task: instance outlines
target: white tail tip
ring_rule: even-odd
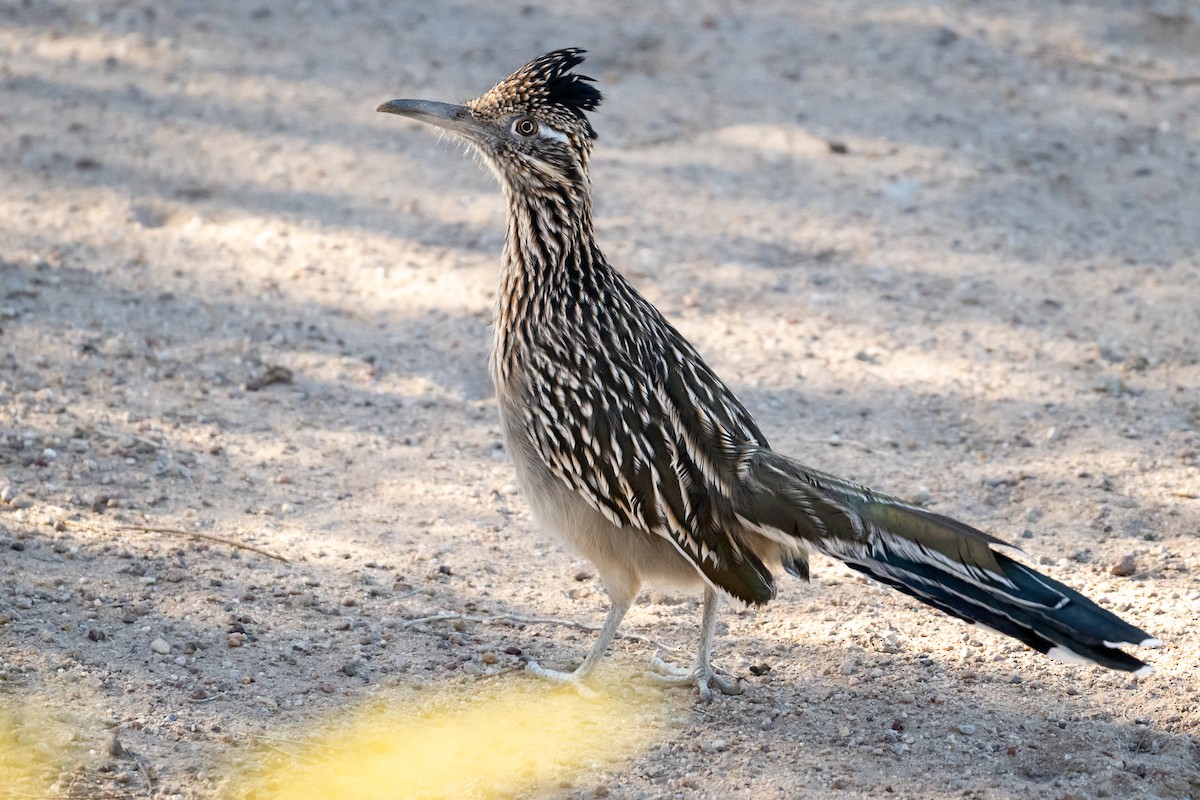
[[[1064,663],[1075,664],[1095,664],[1093,660],[1085,657],[1063,646],[1055,646],[1046,651],[1046,655],[1054,659]]]
[[[1148,638],[1140,642],[1127,642],[1123,641],[1117,642],[1104,641],[1103,644],[1107,647],[1116,649],[1125,646],[1134,646],[1148,648],[1157,648],[1162,646],[1162,641],[1157,638]]]

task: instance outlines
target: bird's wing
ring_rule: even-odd
[[[748,603],[763,603],[775,594],[774,580],[763,562],[744,544],[733,501],[738,491],[738,459],[747,446],[766,447],[765,439],[748,412],[691,347],[651,305],[631,290],[616,302],[638,303],[637,314],[609,314],[592,308],[600,345],[554,337],[531,353],[527,426],[547,467],[615,525],[639,529],[668,538],[714,587]]]

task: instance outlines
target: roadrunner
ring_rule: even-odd
[[[721,595],[756,606],[773,598],[778,569],[808,579],[808,551],[824,553],[951,616],[1006,634],[1051,657],[1127,671],[1149,670],[1143,662],[1119,649],[1124,645],[1156,646],[1161,643],[1071,589],[1013,560],[1019,550],[966,524],[808,467],[773,451],[749,412],[675,328],[608,262],[594,239],[589,163],[596,134],[587,116],[602,100],[591,79],[571,71],[583,61],[583,49],[565,49],[542,55],[464,106],[408,99],[382,103],[378,111],[406,116],[451,132],[471,144],[500,181],[507,203],[507,228],[495,314],[491,365],[506,442],[522,487],[539,523],[596,566],[612,605],[590,652],[572,673],[529,664],[529,671],[552,681],[582,685],[599,664],[643,583],[704,588],[703,618],[695,663],[683,670],[655,658],[653,675],[668,685],[695,686],[705,700],[713,689],[736,694],[740,686],[715,672],[710,659]]]

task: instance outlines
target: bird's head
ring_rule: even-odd
[[[540,56],[477,98],[461,105],[410,99],[393,100],[378,106],[377,111],[407,116],[458,134],[475,147],[504,185],[522,191],[587,191],[588,163],[595,133],[585,113],[599,106],[602,94],[591,83],[592,79],[570,71],[583,61],[583,50],[573,48],[559,50]]]

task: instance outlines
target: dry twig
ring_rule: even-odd
[[[202,698],[195,698],[189,697],[188,701],[194,704],[201,704],[210,702],[228,696],[228,691],[220,691]]]
[[[455,612],[444,612],[428,616],[407,620],[400,626],[405,628],[426,623],[453,620],[460,620],[485,625],[506,623],[511,624],[540,624],[567,627],[586,632],[594,633],[599,631],[601,627],[579,622],[549,617],[532,617],[514,614],[505,614],[489,616],[470,616]],[[686,652],[681,649],[642,635],[619,630],[617,636],[621,638],[653,645],[664,650],[679,653]]]
[[[163,449],[168,449],[165,439],[162,441],[155,441],[149,438],[132,433],[124,433],[97,427],[93,429],[96,434],[104,438],[120,438],[127,436],[134,441],[151,447],[156,450]]]
[[[110,526],[95,526],[76,521],[67,521],[67,525],[96,532],[129,531],[177,535],[219,543],[238,549],[248,550],[288,564],[288,558],[256,546],[225,537],[193,531],[174,528],[123,524]]]
[[[875,448],[863,442],[856,440],[837,437],[799,437],[800,441],[817,444],[825,444],[833,447],[846,446],[853,446],[858,447],[867,452],[873,452]]]

